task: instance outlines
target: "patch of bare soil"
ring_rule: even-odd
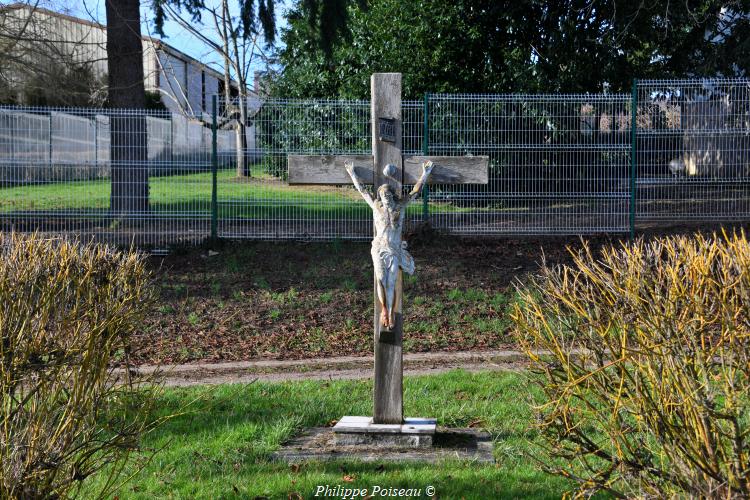
[[[134,360],[140,364],[218,362],[269,359],[327,358],[333,356],[369,356],[372,351],[373,280],[369,243],[231,242],[211,249],[199,247],[151,259],[160,301],[131,347]],[[580,237],[541,237],[473,239],[417,234],[408,239],[418,269],[413,277],[406,276],[404,304],[406,318],[404,330],[405,352],[493,350],[513,347],[508,314],[514,300],[514,285],[537,271],[543,258],[550,264],[570,263],[569,250],[581,247]],[[698,230],[715,231],[718,226],[646,229],[644,237]],[[617,242],[623,235],[587,237],[593,249]]]

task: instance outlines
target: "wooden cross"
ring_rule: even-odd
[[[421,175],[423,162],[432,161],[434,166],[428,182],[435,184],[486,184],[488,180],[488,156],[461,157],[453,156],[402,156],[401,73],[375,73],[371,78],[372,155],[288,155],[288,180],[290,184],[350,184],[352,180],[345,168],[345,163],[352,163],[357,176],[365,183],[379,186],[388,183],[396,193],[402,193],[402,184],[415,184]],[[378,424],[399,424],[403,423],[402,312],[402,278],[400,270],[396,284],[395,313],[395,324],[386,330],[381,323],[381,305],[377,292],[377,277],[374,310],[375,377],[374,382],[374,408],[373,423]],[[396,166],[396,174],[386,178],[383,174],[383,168],[389,164]]]

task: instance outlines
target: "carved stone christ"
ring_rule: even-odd
[[[422,164],[422,175],[410,193],[404,197],[396,194],[390,185],[384,184],[378,187],[375,200],[363,186],[361,180],[355,172],[353,163],[346,162],[345,167],[355,187],[373,211],[375,234],[372,244],[371,252],[377,284],[376,288],[379,300],[382,307],[380,318],[381,325],[386,329],[391,329],[395,324],[395,291],[399,268],[412,275],[414,271],[414,260],[406,249],[407,245],[402,239],[403,225],[408,204],[417,198],[433,169],[433,163],[429,161]],[[387,177],[392,177],[397,169],[392,165],[387,165],[382,173]]]

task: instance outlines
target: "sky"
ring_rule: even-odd
[[[142,34],[160,38],[173,47],[221,71],[222,69],[221,61],[218,55],[201,42],[192,34],[183,28],[175,21],[168,20],[163,27],[164,37],[158,36],[155,31],[153,23],[153,14],[149,1],[141,1],[141,15],[142,19],[141,28]],[[102,24],[106,24],[106,13],[104,0],[48,0],[47,8],[58,11],[63,11],[71,15],[85,19],[97,21]],[[286,26],[285,15],[295,0],[284,0],[278,2],[276,7],[277,23],[277,30]],[[239,11],[238,0],[230,0],[230,9],[235,15]],[[208,8],[220,5],[220,0],[204,0]],[[262,63],[258,62],[252,70],[261,70],[265,69]],[[211,29],[207,27],[201,32],[210,36]]]

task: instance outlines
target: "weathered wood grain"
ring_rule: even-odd
[[[400,193],[403,177],[402,134],[401,87],[401,73],[374,73],[371,78],[371,110],[372,132],[372,148],[374,161],[376,185],[380,186],[386,179],[382,175],[383,168],[388,164],[396,165],[397,173],[393,179],[387,179],[388,183],[393,187],[396,193]],[[381,141],[379,131],[379,118],[388,118],[394,120],[395,132],[395,142]]]
[[[422,174],[422,163],[430,159],[433,163],[434,167],[428,182],[430,184],[488,184],[488,174],[489,156],[411,156],[404,159],[404,171],[403,184],[415,184]]]
[[[402,127],[401,104],[401,73],[374,73],[371,78],[372,147],[374,160],[374,180],[377,186],[387,181],[398,194],[402,188],[401,180],[403,176],[401,132]],[[390,331],[381,331],[380,315],[381,307],[377,293],[377,278],[375,278],[374,298],[374,348],[375,352],[374,381],[374,423],[389,424],[401,424],[403,420],[403,386],[402,341],[403,322],[402,311],[402,280],[400,271],[396,286],[395,315],[395,324]],[[394,118],[395,132],[395,142],[380,141],[378,118]],[[390,163],[398,168],[394,179],[385,179],[382,175],[383,167]]]
[[[373,171],[374,159],[372,155],[288,155],[289,181],[291,185],[325,184],[332,185],[351,185],[351,180],[344,169],[344,163],[350,161],[354,163],[357,174],[365,184],[373,184],[374,173]],[[427,160],[432,160],[435,166],[429,180],[429,184],[487,184],[489,156],[410,156],[403,159],[403,184],[414,184],[420,177],[422,170],[422,163]],[[382,164],[392,163],[398,167],[399,162],[392,160],[392,155],[388,154],[391,160]],[[380,179],[382,171],[382,166],[377,173]],[[388,181],[397,188],[393,180]],[[387,154],[383,151],[381,155]]]
[[[354,164],[357,175],[367,184],[373,184],[373,155],[288,155],[288,181],[290,185],[303,185],[308,184],[351,185],[351,180],[344,167],[345,162],[350,161]]]

